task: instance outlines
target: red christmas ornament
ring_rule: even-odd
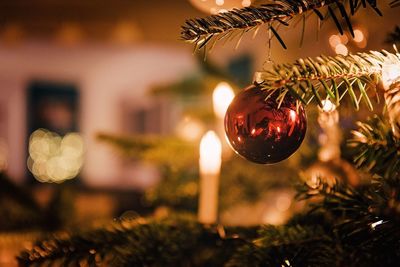
[[[294,153],[299,147],[305,136],[307,126],[305,109],[300,105],[297,110],[295,99],[287,94],[278,110],[278,102],[276,99],[279,94],[275,93],[267,99],[269,92],[265,90],[260,90],[259,86],[251,85],[240,93],[234,98],[227,111],[225,117],[225,129],[228,141],[235,152],[252,162],[263,164],[272,164],[284,160]]]

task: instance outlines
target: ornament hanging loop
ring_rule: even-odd
[[[271,49],[272,45],[272,32],[271,30],[272,24],[270,21],[268,24],[268,51],[267,58],[264,62],[263,65],[263,69],[268,69],[268,65],[273,65],[274,63],[273,59],[272,58],[272,53]]]

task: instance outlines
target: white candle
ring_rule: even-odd
[[[198,218],[201,223],[210,224],[217,222],[218,210],[218,197],[219,177],[221,165],[221,143],[217,135],[212,131],[208,131],[203,137],[200,143],[200,156],[199,160],[200,174],[200,190],[199,201]]]

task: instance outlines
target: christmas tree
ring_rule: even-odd
[[[263,225],[251,227],[224,226],[208,219],[199,221],[191,215],[183,212],[166,216],[161,213],[147,218],[132,216],[120,218],[108,226],[81,233],[62,233],[49,239],[38,241],[32,249],[21,252],[18,258],[20,265],[111,266],[397,266],[400,259],[400,194],[399,190],[400,112],[399,92],[400,88],[400,54],[395,47],[392,53],[384,50],[352,54],[299,59],[289,64],[274,64],[269,69],[258,72],[252,85],[238,94],[228,109],[225,119],[225,129],[231,145],[238,154],[256,163],[274,163],[290,156],[302,144],[307,124],[304,109],[314,105],[319,107],[318,122],[326,135],[318,156],[320,167],[325,164],[343,169],[342,176],[322,171],[316,175],[304,174],[297,187],[297,199],[306,201],[307,206],[282,226]],[[315,14],[319,23],[328,20],[333,21],[341,35],[346,31],[352,36],[356,36],[350,17],[368,7],[378,15],[382,15],[376,1],[314,1],[283,0],[237,9],[198,19],[190,19],[183,25],[181,37],[206,53],[220,40],[241,40],[242,35],[251,31],[257,32],[260,27],[268,27],[270,43],[273,36],[286,49],[284,39],[279,33],[278,26],[290,26],[293,19],[299,17],[305,27],[307,16]],[[338,108],[350,103],[353,113],[366,106],[374,114],[367,121],[359,122],[348,141],[354,165],[366,179],[362,182],[354,176],[337,152]],[[161,141],[155,139],[129,140],[102,135],[102,139],[118,143],[132,153],[150,157],[158,154],[150,149],[157,149],[159,154],[186,145],[177,140]],[[398,27],[388,37],[388,42],[395,43],[399,41]],[[400,5],[400,1],[394,0],[390,4],[394,9]],[[172,175],[177,175],[170,169],[166,170]],[[186,171],[187,164],[181,164]]]

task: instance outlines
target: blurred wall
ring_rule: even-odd
[[[39,80],[57,82],[68,82],[76,85],[80,92],[79,114],[80,113],[79,127],[85,141],[86,149],[85,163],[82,175],[84,180],[87,184],[95,186],[126,185],[127,181],[117,180],[123,176],[123,167],[113,151],[107,146],[96,141],[95,136],[98,132],[119,133],[123,128],[121,116],[121,103],[131,103],[132,107],[151,101],[146,94],[147,90],[153,85],[171,82],[181,79],[185,74],[194,71],[195,67],[194,59],[186,50],[166,45],[149,45],[143,44],[126,47],[121,47],[94,45],[67,47],[39,42],[41,43],[25,43],[19,46],[0,46],[0,57],[2,61],[0,68],[0,103],[6,106],[0,135],[4,136],[8,149],[8,173],[20,182],[25,177],[27,145],[26,134],[26,125],[27,121],[26,112],[26,89],[29,82],[33,80]]]

